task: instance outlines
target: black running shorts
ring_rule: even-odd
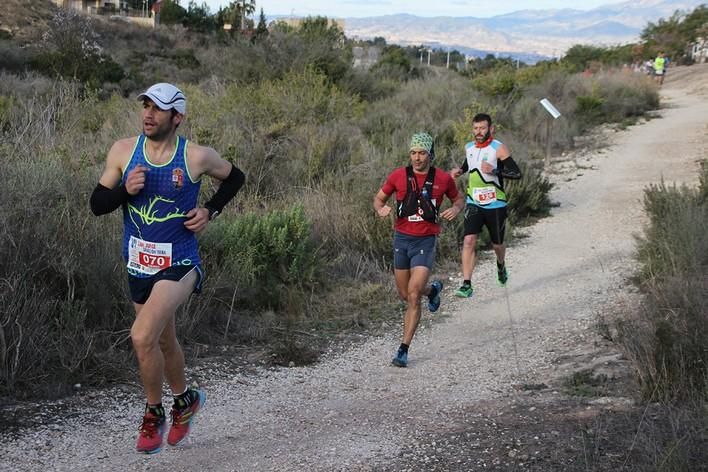
[[[201,288],[203,277],[203,271],[199,265],[175,265],[162,270],[150,277],[144,278],[136,277],[128,274],[128,281],[132,302],[139,304],[143,304],[147,301],[156,282],[162,280],[179,281],[188,275],[191,271],[196,270],[198,277],[193,292],[197,294],[201,293]]]
[[[505,231],[505,223],[507,215],[507,206],[499,208],[486,209],[474,204],[467,204],[465,209],[464,226],[464,234],[467,235],[473,234],[478,235],[481,231],[483,226],[487,227],[491,239],[494,244],[503,244]]]

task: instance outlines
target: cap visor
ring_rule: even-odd
[[[141,101],[145,99],[151,100],[156,106],[162,110],[166,111],[175,107],[172,105],[167,105],[163,103],[160,99],[156,97],[151,94],[145,93],[141,93],[137,98],[137,100]]]

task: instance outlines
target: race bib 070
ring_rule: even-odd
[[[172,265],[172,243],[157,243],[145,241],[132,235],[129,242],[128,259],[128,268],[148,275],[153,275],[160,271],[169,267]]]
[[[497,200],[495,187],[490,186],[488,187],[482,187],[473,189],[473,193],[472,197],[475,202],[481,205],[486,205],[496,201]]]

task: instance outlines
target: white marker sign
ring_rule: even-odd
[[[548,99],[544,98],[544,99],[540,100],[540,104],[549,112],[554,119],[556,119],[561,116],[561,114]]]

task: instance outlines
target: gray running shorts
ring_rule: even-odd
[[[431,270],[434,262],[437,236],[433,235],[429,236],[409,236],[395,231],[393,240],[394,256],[394,269],[407,270],[413,267],[420,266],[424,266]]]

